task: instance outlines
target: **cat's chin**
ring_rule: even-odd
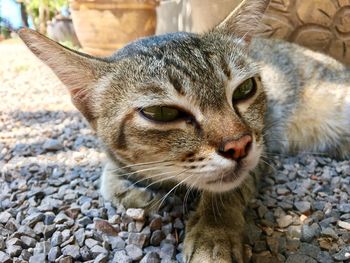
[[[244,170],[238,169],[240,170],[234,171],[228,171],[221,174],[219,178],[206,181],[201,184],[201,188],[208,191],[220,193],[218,192],[226,192],[234,189],[240,186],[247,177],[249,174],[249,170],[244,169]]]

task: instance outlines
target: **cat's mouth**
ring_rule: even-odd
[[[244,172],[242,172],[246,169],[243,169],[241,164],[239,163],[238,162],[234,169],[232,169],[222,172],[218,178],[211,180],[207,181],[206,184],[213,185],[211,184],[216,184],[231,183],[235,181],[240,179],[240,177],[244,175]]]

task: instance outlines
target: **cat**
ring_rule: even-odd
[[[280,40],[263,39],[256,36],[261,19],[268,5],[269,0],[244,0],[221,24],[205,34],[177,33],[150,37],[135,41],[118,51],[110,57],[98,58],[68,49],[29,29],[20,29],[18,34],[31,51],[49,66],[70,91],[73,103],[88,121],[104,144],[109,158],[101,179],[101,192],[104,198],[117,204],[121,203],[126,207],[149,207],[160,198],[156,193],[136,184],[168,183],[172,186],[184,185],[200,190],[200,199],[195,212],[187,222],[184,249],[185,262],[245,262],[243,249],[244,209],[255,192],[255,187],[262,170],[261,156],[266,152],[295,152],[302,151],[325,152],[343,158],[349,158],[350,142],[350,72],[346,66],[327,56]],[[219,198],[218,206],[220,217],[216,216],[211,205],[213,198]]]

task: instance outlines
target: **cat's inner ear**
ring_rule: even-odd
[[[223,33],[239,37],[243,39],[249,43],[251,39],[259,29],[261,25],[261,20],[269,4],[270,0],[243,0],[240,5],[227,16],[214,30],[218,30]]]
[[[23,28],[18,31],[18,34],[31,51],[39,58],[50,67],[57,76],[67,87],[71,95],[73,103],[79,111],[83,114],[93,127],[95,119],[93,107],[93,88],[98,80],[101,76],[104,68],[107,66],[107,62],[102,61],[92,57],[77,52],[69,49],[53,41],[31,29]]]

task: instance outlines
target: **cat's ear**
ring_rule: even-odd
[[[215,29],[227,34],[233,35],[242,38],[249,43],[251,39],[259,29],[261,22],[261,20],[269,4],[270,0],[243,0],[237,8],[228,15]]]
[[[67,87],[71,95],[72,101],[78,110],[83,114],[93,127],[95,126],[95,116],[93,108],[93,98],[92,94],[94,86],[100,77],[107,63],[98,59],[69,49],[30,29],[26,28],[23,28],[17,31],[20,37],[32,52],[45,63],[49,66],[58,77]]]

